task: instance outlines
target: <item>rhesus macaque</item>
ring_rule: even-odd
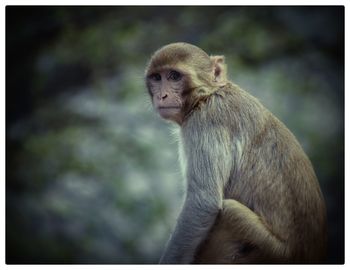
[[[175,43],[163,47],[154,53],[146,69],[146,84],[154,106],[162,118],[175,122],[181,127],[180,146],[187,182],[187,190],[183,207],[160,263],[321,263],[325,253],[326,239],[326,217],[324,201],[315,173],[309,160],[294,136],[284,125],[256,99],[226,78],[226,65],[223,56],[209,56],[201,48],[185,43]]]

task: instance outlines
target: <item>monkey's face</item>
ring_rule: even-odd
[[[186,83],[184,74],[179,71],[172,69],[167,69],[152,73],[146,77],[148,90],[152,98],[153,105],[160,115],[162,117],[165,119],[171,120],[181,124],[183,119],[183,99],[182,95],[186,87]]]

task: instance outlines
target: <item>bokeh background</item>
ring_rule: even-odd
[[[225,54],[230,78],[256,97],[288,126],[300,141],[315,167],[327,203],[329,230],[329,242],[328,263],[344,263],[344,7],[82,7],[20,7],[6,6],[6,263],[157,263],[178,213],[184,188],[177,160],[177,148],[174,126],[161,120],[153,111],[143,83],[144,67],[153,51],[169,42],[186,41],[199,46],[211,54]]]

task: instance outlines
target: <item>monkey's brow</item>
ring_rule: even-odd
[[[172,71],[170,70],[176,71],[182,74],[185,74],[184,69],[185,71],[185,68],[178,65],[161,65],[163,66],[158,66],[150,68],[149,73],[149,74],[162,72],[163,71]]]

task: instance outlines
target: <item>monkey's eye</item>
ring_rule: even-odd
[[[161,81],[161,75],[157,73],[153,74],[152,73],[149,77],[149,79],[156,81]]]
[[[169,74],[168,79],[175,81],[179,81],[182,77],[182,76],[179,72],[175,71],[171,71]]]

